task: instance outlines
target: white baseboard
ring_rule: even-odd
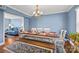
[[[5,42],[1,43],[0,42],[0,46],[5,44],[3,43]]]

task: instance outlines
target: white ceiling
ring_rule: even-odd
[[[71,5],[39,5],[40,12],[41,10],[43,13],[43,15],[54,14],[54,13],[65,12],[69,10],[70,10],[70,8],[74,7]],[[12,5],[8,6],[11,7],[21,12],[22,12],[27,15],[32,16],[33,14],[34,9],[35,11],[35,5]]]
[[[23,17],[15,15],[8,13],[5,12],[4,14],[4,18],[7,19],[23,19]]]

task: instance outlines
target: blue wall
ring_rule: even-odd
[[[76,14],[75,7],[73,7],[68,13],[68,19],[69,17],[68,24],[68,29],[69,27],[68,31],[71,32],[76,32]]]
[[[74,5],[68,12],[62,13],[53,14],[44,16],[36,17],[37,18],[33,17],[31,18],[30,23],[30,29],[33,27],[50,27],[51,29],[51,31],[59,32],[60,29],[64,28],[69,32],[74,32],[75,34],[76,30],[76,11],[75,11],[78,7],[79,9],[79,5]]]
[[[20,12],[9,7],[6,7],[6,9],[4,11],[8,13],[10,13],[16,15],[23,17],[24,17],[24,29],[27,30],[29,29],[29,18],[31,17]],[[9,22],[6,20],[5,20],[5,22]],[[15,21],[15,23],[16,23],[16,22]],[[7,24],[8,24],[9,23],[7,23]]]
[[[3,16],[3,10],[0,10],[0,44],[4,43],[3,42],[3,18],[4,14]]]
[[[28,30],[32,28],[33,27],[50,27],[51,29],[51,31],[59,32],[60,29],[64,28],[70,32],[76,32],[76,16],[75,9],[79,6],[75,6],[67,13],[68,12],[62,13],[60,13],[48,15],[38,17],[34,18],[36,17],[31,17],[31,18],[29,21],[30,16],[28,16],[20,12],[15,10],[8,7],[7,8],[5,11],[7,12],[21,16],[25,17],[24,18],[24,24],[25,30]]]
[[[28,30],[32,28],[33,27],[44,27],[42,28],[46,27],[50,27],[51,29],[51,31],[59,32],[60,30],[60,29],[64,28],[70,32],[76,32],[76,16],[75,9],[78,7],[79,7],[79,6],[74,6],[69,12],[58,13],[49,15],[42,16],[36,17],[31,17],[31,18],[29,21],[30,16],[28,16],[18,11],[12,9],[8,7],[7,8],[5,11],[7,12],[21,16],[25,17],[24,18],[24,24],[25,30]]]
[[[25,24],[25,30],[26,28],[29,29],[29,20],[27,20],[31,17],[29,16],[28,16],[20,12],[8,7],[5,8],[7,9],[2,10],[4,9],[0,9],[0,44],[2,44],[4,42],[2,41],[6,39],[3,39],[3,34],[6,34],[2,32],[4,32],[3,29],[4,31],[3,25],[4,21],[3,23],[4,19],[4,15],[3,12],[7,12],[15,15],[22,16],[24,17],[24,22],[27,22],[23,24]],[[5,23],[8,24],[10,22],[6,20]],[[17,25],[17,24],[16,23],[16,25]],[[6,26],[7,26],[7,25],[6,24]],[[5,36],[4,35],[4,37],[5,37]]]
[[[76,8],[79,8],[79,5],[75,5],[68,13],[68,19],[69,17],[68,23],[69,21],[68,26],[69,29],[67,30],[70,32],[76,32]]]
[[[5,29],[8,29],[9,28],[9,24],[13,25],[15,27],[21,27],[22,26],[22,22],[23,18],[22,20],[20,19],[5,19]]]
[[[24,29],[25,31],[29,31],[29,18],[24,18]]]
[[[62,29],[62,28],[67,29],[68,24],[67,26],[68,17],[68,13],[66,12],[62,12],[64,13],[59,13],[48,15],[36,17],[31,17],[30,22],[30,29],[34,27],[43,28],[45,28],[46,27],[51,29],[51,31],[58,32]]]
[[[3,19],[5,20],[4,25],[5,23],[5,30],[9,28],[9,26],[10,20],[8,19]]]

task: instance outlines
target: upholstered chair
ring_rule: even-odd
[[[62,40],[56,39],[58,40],[55,40],[54,44],[55,42],[55,51],[53,52],[58,53],[65,53],[66,52],[64,48],[64,44]]]

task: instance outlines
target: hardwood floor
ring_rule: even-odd
[[[24,42],[35,45],[47,48],[52,49],[54,49],[54,45],[52,44],[42,42],[36,41],[25,39],[21,39],[20,41]]]
[[[31,44],[36,45],[42,47],[49,48],[50,49],[54,49],[54,45],[52,44],[42,42],[30,40],[28,39],[19,38],[20,37],[18,36],[13,36],[15,37],[7,38],[5,40],[5,44],[2,46],[0,46],[0,53],[7,53],[9,52],[3,49],[4,47],[9,45],[15,42],[18,38],[20,39],[18,40],[20,41]]]
[[[3,49],[5,47],[13,43],[14,41],[15,43],[15,41],[18,37],[19,36],[15,36],[11,38],[6,38],[5,40],[5,44],[1,46],[0,47],[0,53],[9,53],[9,52]]]

